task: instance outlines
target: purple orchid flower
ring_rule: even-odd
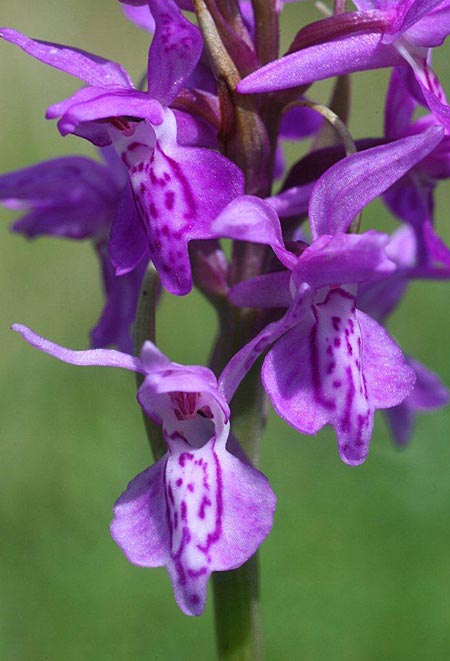
[[[91,332],[91,343],[94,348],[115,345],[121,350],[130,352],[132,345],[130,329],[134,321],[138,296],[143,276],[147,263],[144,259],[133,272],[120,277],[116,276],[107,249],[108,237],[126,181],[126,171],[114,152],[108,148],[102,151],[107,160],[107,166],[90,159],[76,156],[53,159],[27,168],[0,176],[0,203],[15,210],[24,211],[25,215],[13,224],[12,230],[31,239],[41,236],[60,237],[77,240],[91,240],[100,263],[105,299],[105,306],[98,322]]]
[[[415,376],[399,348],[382,327],[356,307],[357,284],[385,277],[396,269],[384,252],[389,238],[372,230],[359,236],[343,234],[321,235],[298,256],[284,249],[278,217],[272,207],[260,199],[245,196],[230,204],[214,223],[215,230],[222,235],[270,245],[287,270],[261,276],[237,285],[230,291],[230,299],[235,305],[252,307],[289,308],[283,317],[267,326],[232,359],[224,371],[228,380],[248,369],[260,354],[272,344],[264,360],[262,371],[263,384],[277,413],[301,433],[314,434],[326,424],[331,424],[336,430],[340,456],[345,463],[355,465],[362,463],[367,457],[375,409],[392,407],[403,401],[413,388]]]
[[[417,236],[411,226],[403,226],[393,233],[386,247],[386,254],[398,267],[393,274],[381,280],[364,283],[359,288],[357,300],[358,307],[369,314],[381,324],[384,324],[389,314],[397,307],[404,295],[411,279],[417,274],[416,264],[420,261]],[[407,357],[408,364],[415,371],[416,379],[413,390],[401,403],[384,412],[390,428],[393,439],[398,446],[404,446],[409,442],[415,425],[416,414],[434,410],[447,404],[450,400],[450,392],[443,384],[437,375],[415,359]],[[420,268],[420,277],[432,279],[444,276],[450,279],[450,270],[445,273],[437,271],[432,266]]]
[[[441,261],[433,248],[433,214],[434,208],[433,193],[438,181],[450,178],[450,138],[446,135],[441,142],[422,160],[418,163],[383,194],[384,201],[393,214],[413,227],[417,235],[418,263],[425,265],[435,260]],[[437,124],[434,115],[428,115],[412,122],[413,114],[417,106],[417,101],[411,93],[408,83],[410,73],[398,67],[393,70],[387,98],[385,113],[385,132],[387,137],[395,140],[410,135],[419,134],[427,128]],[[446,248],[447,256],[450,251]]]
[[[140,358],[112,350],[73,351],[52,343],[22,325],[12,327],[31,345],[67,363],[84,366],[94,365],[118,367],[140,373],[145,377],[136,397],[147,416],[162,428],[168,451],[163,457],[132,480],[115,504],[111,534],[131,563],[146,567],[166,566],[173,585],[175,599],[182,611],[189,615],[200,615],[204,608],[208,578],[212,571],[224,571],[237,568],[254,554],[271,529],[275,507],[275,497],[266,478],[243,458],[241,449],[231,448],[233,441],[230,437],[229,405],[219,389],[215,375],[207,368],[174,364],[149,341],[144,344]]]
[[[177,124],[172,111],[167,107],[174,99],[193,71],[201,54],[203,43],[198,28],[185,19],[178,6],[171,0],[149,0],[150,11],[155,21],[155,34],[149,51],[148,92],[141,92],[134,89],[127,73],[117,64],[84,52],[57,45],[32,40],[11,29],[0,29],[0,36],[14,43],[34,57],[80,78],[89,84],[70,98],[51,107],[47,113],[48,117],[61,117],[58,125],[62,134],[75,133],[102,145],[113,142],[121,158],[129,169],[130,184],[126,187],[112,231],[109,250],[118,275],[130,272],[146,258],[152,259],[159,273],[163,286],[173,294],[184,295],[193,287],[187,244],[190,240],[211,238],[210,223],[228,202],[243,192],[243,177],[239,168],[221,155],[211,150],[181,145],[177,138]]]
[[[275,91],[307,84],[333,76],[371,69],[409,64],[412,69],[424,99],[437,118],[446,128],[450,128],[450,111],[444,93],[436,76],[430,66],[430,49],[443,43],[449,32],[450,1],[446,0],[392,0],[388,2],[359,0],[355,2],[359,11],[340,14],[306,26],[296,35],[289,54],[252,73],[239,83],[238,90],[243,94]]]

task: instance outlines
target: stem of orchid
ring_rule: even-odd
[[[252,5],[255,18],[255,42],[256,50],[261,66],[273,60],[277,59],[279,50],[279,30],[278,13],[276,9],[276,0],[252,0]]]
[[[155,314],[159,288],[159,279],[153,264],[150,263],[144,277],[139,296],[133,334],[135,355],[139,355],[143,345],[146,340],[156,341],[156,331]],[[152,420],[143,413],[145,427],[148,439],[155,461],[162,457],[166,453],[167,448],[162,435],[161,427],[154,424]],[[144,379],[143,375],[136,373],[136,382],[139,389]]]
[[[218,659],[221,661],[260,661],[262,657],[261,633],[259,609],[258,560],[256,553],[251,559],[241,567],[231,572],[217,572],[212,575],[213,584]]]

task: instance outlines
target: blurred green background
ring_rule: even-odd
[[[7,232],[13,214],[2,210],[0,297],[2,362],[1,378],[1,518],[2,522],[0,659],[7,661],[145,659],[207,660],[215,657],[211,599],[202,618],[186,618],[176,608],[165,570],[145,570],[129,565],[108,535],[112,504],[131,478],[149,464],[149,453],[130,375],[112,370],[71,368],[33,350],[8,329],[18,321],[67,346],[83,348],[100,308],[101,296],[95,259],[89,245],[55,240],[28,242]],[[413,443],[402,453],[392,447],[383,418],[378,414],[369,460],[361,467],[349,468],[339,461],[332,432],[325,431],[316,438],[303,438],[271,415],[262,447],[262,466],[279,498],[275,526],[261,551],[263,624],[267,659],[354,660],[450,658],[450,538],[449,521],[450,411],[419,417]],[[71,137],[60,139],[54,124],[44,121],[45,107],[77,90],[78,82],[31,59],[10,44],[0,43],[1,134],[1,173],[58,155],[74,153],[95,154],[89,144]],[[78,46],[124,63],[137,81],[145,67],[148,37],[122,19],[118,1],[44,0],[1,1],[0,22],[36,37]],[[389,329],[406,350],[440,373],[445,383],[450,384],[448,294],[444,283],[414,284]],[[215,327],[214,316],[198,295],[180,301],[166,295],[158,322],[160,346],[179,362],[204,362]],[[386,72],[354,75],[352,129],[356,137],[381,133]],[[320,17],[311,2],[288,7],[285,42],[304,21]],[[437,227],[448,240],[449,185],[442,183],[437,196]],[[365,226],[386,227],[384,207],[374,202],[365,214]],[[436,53],[435,64],[445,88],[450,92],[448,49]],[[320,84],[313,96],[325,100],[329,84]]]

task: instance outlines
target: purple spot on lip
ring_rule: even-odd
[[[198,513],[199,518],[204,519],[205,517],[206,512],[206,508],[211,506],[212,505],[211,501],[207,496],[203,496]]]
[[[180,487],[183,483],[183,482],[182,478],[178,478],[176,481],[176,486]]]
[[[174,205],[175,195],[173,191],[166,191],[165,196],[165,205],[167,209],[169,211],[173,209]]]
[[[341,317],[337,316],[332,316],[331,320],[332,322],[333,327],[335,331],[339,331],[341,319]]]
[[[189,577],[194,578],[196,578],[206,574],[208,569],[204,566],[197,570],[188,569],[187,574],[188,572]],[[196,597],[198,596],[196,595],[192,595]]]
[[[181,503],[181,518],[185,523],[187,520],[187,509],[186,502],[183,500]]]
[[[341,341],[339,337],[335,337],[333,342],[335,347],[340,347],[341,343]]]
[[[339,380],[334,380],[332,384],[334,388],[340,388],[342,386],[342,382]]]
[[[190,483],[187,486],[188,489],[191,493],[194,492],[194,484]]]
[[[181,454],[178,461],[179,461],[179,465],[182,467],[184,467],[187,460],[192,460],[194,459],[194,455],[191,453],[185,452]]]
[[[336,364],[334,360],[333,362],[331,362],[327,365],[326,372],[327,374],[331,374],[334,370],[336,366]]]

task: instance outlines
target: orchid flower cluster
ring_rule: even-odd
[[[449,392],[434,373],[402,350],[383,327],[413,279],[447,280],[450,275],[450,251],[433,226],[433,192],[439,181],[450,178],[450,107],[431,63],[431,50],[442,44],[450,30],[450,0],[355,0],[355,12],[338,0],[329,15],[299,29],[287,53],[279,57],[279,19],[286,0],[121,0],[125,17],[150,34],[147,74],[137,87],[119,64],[79,49],[33,39],[9,27],[0,29],[0,37],[31,56],[80,80],[84,85],[70,97],[48,107],[46,117],[56,120],[60,135],[77,135],[99,148],[100,160],[77,156],[52,159],[0,177],[0,199],[4,205],[24,212],[12,230],[30,238],[49,236],[91,241],[99,260],[105,303],[86,350],[76,351],[59,346],[17,323],[14,328],[33,346],[69,364],[117,367],[138,373],[138,403],[165,444],[155,463],[133,479],[115,505],[111,534],[130,562],[145,567],[166,566],[179,607],[189,615],[203,612],[210,573],[237,569],[254,554],[271,529],[276,501],[267,479],[252,464],[253,454],[246,438],[236,438],[229,406],[252,407],[263,389],[278,415],[301,434],[314,435],[327,424],[334,428],[341,460],[354,467],[367,459],[376,409],[384,409],[396,444],[405,444],[410,438],[416,412],[438,408],[449,401]],[[156,347],[150,321],[137,347],[133,337],[148,274],[159,280],[161,292],[149,298],[153,316],[161,295],[187,296],[195,285],[217,310],[220,330],[209,367],[175,364]],[[392,69],[385,110],[385,135],[353,141],[347,129],[349,73],[383,67]],[[363,225],[362,208],[379,196],[400,225],[390,236]],[[311,101],[310,89],[317,80],[336,77],[329,108]],[[296,142],[303,152],[309,138],[309,151],[288,169],[283,156],[283,141]],[[225,251],[221,239],[232,239],[231,255]]]

